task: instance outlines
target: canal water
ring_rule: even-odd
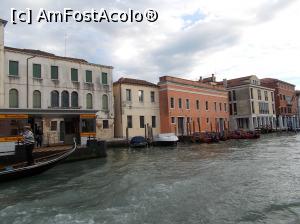
[[[109,150],[107,159],[98,159],[60,165],[41,175],[9,183],[0,184],[0,224],[25,223],[67,223],[140,224],[145,223],[149,224],[216,223],[300,223],[300,135],[282,134],[264,135],[261,139],[252,141],[240,140],[208,145],[204,144],[180,145],[175,148],[151,148],[138,150],[122,149]]]

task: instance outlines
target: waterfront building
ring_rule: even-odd
[[[229,114],[228,107],[228,95],[226,90],[222,85],[218,85],[215,81],[215,77],[213,74],[212,77],[205,79],[201,79],[198,81],[193,81],[185,79],[168,76],[160,77],[159,86],[160,109],[161,125],[161,133],[175,133],[178,135],[190,135],[196,132],[222,132],[228,129]]]
[[[270,88],[275,89],[275,104],[277,119],[277,125],[279,129],[295,129],[299,127],[299,120],[297,114],[297,104],[298,104],[296,96],[295,85],[276,79],[270,78],[265,78],[260,80],[262,85]]]
[[[39,128],[43,134],[44,144],[71,143],[74,136],[81,139],[91,136],[96,136],[102,139],[113,138],[113,120],[114,116],[113,105],[112,82],[112,71],[114,67],[90,63],[83,59],[59,56],[46,52],[38,50],[14,48],[4,46],[4,31],[5,21],[0,19],[0,114],[24,114],[28,116],[28,120],[35,133]]]
[[[296,92],[297,101],[297,105],[298,117],[298,124],[300,128],[300,92],[298,89]]]
[[[150,138],[155,135],[159,134],[160,130],[159,96],[158,85],[142,80],[127,78],[121,78],[113,84],[115,116],[115,137],[122,138],[126,137],[141,136],[145,136]]]
[[[234,79],[228,80],[224,80],[223,83],[228,91],[229,102],[230,120],[230,128],[233,130],[237,130],[241,129],[246,130],[254,130],[257,128],[275,128],[276,121],[275,108],[274,89],[266,87],[261,85],[260,80],[254,75],[250,76]]]

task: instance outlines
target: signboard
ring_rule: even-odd
[[[0,114],[0,119],[28,119],[28,115],[24,114]]]

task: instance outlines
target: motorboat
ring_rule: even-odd
[[[145,147],[149,144],[148,143],[146,139],[142,136],[137,136],[133,137],[130,141],[130,147],[136,148]]]
[[[153,143],[154,145],[165,146],[169,146],[176,145],[179,139],[178,138],[174,133],[162,133],[164,134],[159,134],[153,138]]]

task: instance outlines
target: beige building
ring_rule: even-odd
[[[79,139],[91,135],[97,135],[98,138],[104,139],[113,138],[113,126],[114,118],[112,86],[112,75],[113,67],[104,65],[90,63],[83,59],[59,56],[38,50],[14,48],[4,46],[4,29],[5,21],[0,19],[0,114],[25,114],[29,116],[28,121],[32,126],[35,133],[38,129],[42,131],[44,136],[44,144],[71,143],[74,136]]]
[[[145,132],[147,137],[151,137],[151,129],[153,136],[156,135],[160,132],[160,122],[159,99],[159,87],[155,84],[142,80],[133,79],[125,78],[121,78],[113,84],[114,101],[115,115],[115,137],[124,138],[128,135],[129,138],[135,136],[145,136]]]
[[[232,130],[244,129],[245,130],[254,130],[257,128],[276,128],[276,118],[274,93],[274,89],[269,88],[261,86],[260,80],[254,75],[236,79],[228,80],[223,81],[224,86],[227,88],[229,96],[230,128]]]

